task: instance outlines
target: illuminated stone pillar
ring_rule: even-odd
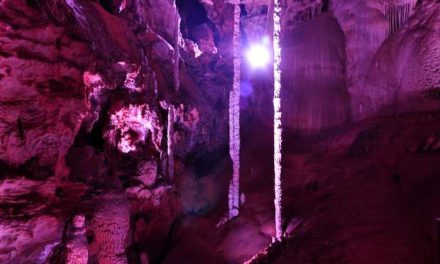
[[[235,0],[234,3],[234,18],[233,41],[233,63],[234,67],[233,86],[229,98],[229,132],[230,154],[233,166],[233,173],[229,188],[229,193],[228,197],[229,201],[229,209],[228,218],[231,219],[239,215],[240,199],[239,181],[240,177],[240,78],[241,73],[240,56],[240,9],[239,0]]]
[[[273,45],[274,67],[274,96],[273,100],[274,110],[274,190],[275,196],[274,200],[275,210],[275,222],[276,240],[281,240],[282,234],[282,187],[281,172],[282,168],[281,164],[282,158],[282,143],[281,100],[281,46],[280,42],[281,28],[281,0],[274,0],[273,24]]]

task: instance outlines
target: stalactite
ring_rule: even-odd
[[[126,264],[128,263],[125,251],[130,224],[130,214],[128,201],[124,194],[116,192],[112,193],[109,192],[99,197],[96,205],[94,218],[92,221],[92,229],[95,234],[95,240],[99,249],[98,256],[98,263],[103,264]]]
[[[76,215],[72,220],[72,222],[66,232],[66,260],[65,264],[88,264],[88,253],[86,233],[85,220],[85,215]]]
[[[238,0],[234,4],[234,21],[233,44],[233,57],[234,71],[232,92],[230,92],[229,103],[229,127],[230,154],[233,165],[233,171],[232,180],[230,183],[228,199],[229,197],[229,212],[228,217],[231,219],[239,214],[240,199],[239,186],[240,156],[239,158],[240,150],[240,73],[241,75],[240,66],[240,6]]]
[[[312,20],[320,15],[323,11],[323,4],[319,1],[314,0],[310,1],[295,0],[293,1],[287,1],[286,8],[286,14],[283,18],[283,27],[288,30],[292,29],[305,22]]]
[[[171,183],[174,177],[174,155],[173,151],[174,123],[174,106],[170,104],[168,108],[168,116],[167,139],[167,152],[168,162],[167,166],[168,172],[168,176]],[[180,61],[179,43],[180,35],[180,17],[177,6],[177,0],[174,0],[174,6],[176,13],[176,22],[175,20],[176,25],[174,38],[175,43],[174,48],[174,67],[173,72],[174,86],[174,90],[179,93],[180,87],[179,65]]]
[[[170,104],[168,107],[167,138],[167,146],[168,166],[168,175],[170,182],[172,182],[174,177],[174,158],[173,147],[174,127],[174,115],[175,110],[173,105]]]
[[[174,84],[174,88],[176,92],[178,92],[180,88],[179,66],[180,60],[179,44],[180,34],[180,17],[177,6],[176,0],[174,2],[174,7],[176,11],[176,16],[175,20],[176,25],[174,39],[175,43],[174,44],[174,67],[173,72]]]
[[[275,222],[276,240],[281,240],[282,234],[282,204],[281,206],[282,198],[281,164],[282,136],[281,111],[281,47],[280,43],[281,27],[281,0],[274,0],[274,8],[273,19],[274,23],[273,32],[274,80],[274,96],[273,100],[274,110],[274,190],[275,196],[274,200],[275,210]]]
[[[388,19],[389,23],[389,34],[393,34],[395,32],[404,25],[412,14],[416,3],[416,1],[412,0],[402,4],[390,4],[390,5],[386,7],[386,15]]]

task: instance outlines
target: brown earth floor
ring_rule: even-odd
[[[221,205],[210,215],[184,220],[170,253],[163,263],[242,263],[260,252],[254,259],[254,263],[402,263],[436,263],[436,247],[437,243],[435,218],[440,216],[440,112],[404,114],[393,117],[377,117],[326,132],[318,136],[302,136],[286,131],[284,140],[283,205],[285,227],[289,233],[282,243],[270,244],[273,233],[273,202],[272,139],[271,128],[260,124],[251,126],[252,133],[245,135],[242,154],[242,189],[246,197],[240,216],[219,229],[214,227],[227,207]],[[227,178],[227,169],[219,169],[216,173]]]

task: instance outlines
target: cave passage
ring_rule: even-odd
[[[438,263],[440,255],[440,161],[440,37],[440,2],[433,0],[352,0],[348,1],[322,0],[223,1],[216,0],[0,0],[0,263],[99,264],[211,264],[292,264],[323,264]]]

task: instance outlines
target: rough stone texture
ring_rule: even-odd
[[[152,97],[158,91],[143,48],[133,32],[131,19],[126,21],[108,13],[96,3],[85,1],[31,1],[9,0],[0,2],[0,40],[1,44],[0,63],[0,110],[1,114],[0,129],[0,159],[2,187],[0,201],[4,216],[0,222],[3,228],[1,263],[46,263],[50,258],[53,263],[83,263],[88,261],[77,257],[90,250],[91,261],[101,258],[102,263],[122,258],[116,254],[125,252],[125,239],[128,235],[130,213],[118,205],[109,209],[99,202],[101,198],[95,199],[94,187],[107,194],[109,187],[120,186],[117,180],[108,173],[106,142],[100,136],[110,129],[111,116],[106,113],[108,109],[124,109],[120,102],[131,103],[135,109],[145,108],[139,101],[154,103]],[[99,255],[92,247],[88,249],[83,229],[70,230],[74,233],[64,234],[63,227],[72,213],[79,210],[91,218],[95,201],[99,200],[95,216],[90,232],[98,234]],[[129,131],[139,116],[139,111],[129,112],[127,119],[131,122],[119,124],[119,130]],[[146,146],[153,152],[161,150],[160,128],[155,139],[156,146]],[[78,133],[82,136],[75,141],[76,147],[69,152],[67,165],[71,168],[65,167],[64,158]],[[54,181],[53,174],[68,176],[61,182]],[[161,191],[154,191],[155,205],[160,202]],[[24,173],[28,177],[47,180],[43,182],[34,182],[22,177]],[[148,112],[153,116],[158,116],[157,108]],[[106,234],[107,229],[117,230],[116,234]],[[113,214],[110,210],[117,210],[121,215]],[[103,200],[111,207],[112,201]],[[81,120],[84,126],[80,131]],[[97,134],[101,139],[96,142]],[[75,181],[85,183],[78,185]],[[112,222],[112,217],[118,218]]]
[[[207,16],[211,22],[215,25],[218,32],[219,41],[218,46],[220,53],[225,54],[231,55],[231,48],[233,28],[233,5],[225,1],[217,0],[211,1],[201,1],[207,12]]]
[[[116,111],[110,117],[110,126],[107,131],[105,137],[107,138],[111,145],[118,148],[121,152],[126,153],[137,150],[137,145],[149,141],[153,144],[158,151],[160,152],[163,133],[161,124],[156,112],[150,109],[150,105],[130,105],[128,106]]]
[[[64,224],[68,219],[71,211],[81,204],[81,198],[84,193],[86,186],[78,184],[71,184],[68,186],[58,186],[53,177],[49,180],[43,181],[30,180],[23,177],[15,177],[15,178],[2,181],[0,185],[0,205],[1,211],[0,226],[1,230],[0,241],[0,245],[2,249],[0,256],[0,262],[5,263],[46,263],[54,254],[57,248],[63,241],[63,228]],[[63,201],[58,197],[62,192]],[[81,208],[86,211],[86,207]]]
[[[47,167],[51,169],[53,174],[58,161],[57,173],[65,175],[63,157],[72,143],[81,122],[82,115],[85,113],[84,92],[82,84],[82,73],[89,63],[90,51],[86,43],[76,39],[62,28],[53,24],[39,12],[27,6],[25,1],[2,1],[0,7],[1,23],[0,40],[1,44],[0,65],[0,160],[12,166],[20,166],[27,162],[32,162],[38,167]]]
[[[133,5],[139,17],[141,24],[147,25],[159,35],[163,37],[167,42],[173,44],[175,43],[174,39],[176,26],[176,15],[179,15],[177,11],[173,6],[173,1],[160,1],[150,0],[144,1],[138,0],[134,0]]]
[[[297,26],[316,17],[320,15],[322,10],[323,5],[322,0],[307,0],[303,1],[291,0],[285,0],[282,4],[282,29],[288,32]]]
[[[75,215],[72,220],[71,225],[66,243],[67,245],[67,259],[66,263],[71,264],[84,264],[88,263],[88,253],[86,233],[85,220],[85,215]]]
[[[354,119],[359,119],[380,111],[386,106],[397,104],[405,100],[407,92],[429,89],[425,86],[419,89],[420,84],[430,80],[435,80],[437,74],[429,71],[421,72],[423,67],[433,68],[436,54],[435,48],[421,52],[416,48],[422,40],[430,39],[430,47],[435,47],[435,30],[426,30],[426,26],[433,29],[437,23],[434,19],[425,19],[429,17],[434,18],[437,11],[436,3],[432,1],[427,1],[413,9],[416,1],[364,1],[336,1],[330,5],[333,12],[346,36],[347,58],[347,84],[351,99],[351,110]],[[393,22],[398,24],[398,29],[389,18],[389,10],[390,6],[400,7],[409,4],[412,16],[408,17],[401,13],[398,21]],[[397,111],[394,106],[393,111]]]
[[[69,220],[64,229],[64,232],[62,242],[53,248],[53,252],[50,258],[49,263],[54,264],[54,263],[83,264],[87,264],[89,259],[88,258],[88,245],[86,235],[85,215],[75,215]]]
[[[127,259],[125,255],[125,250],[127,246],[128,233],[130,225],[129,203],[124,194],[115,192],[113,193],[110,192],[98,198],[95,214],[92,221],[92,226],[95,236],[95,241],[97,248],[97,253],[98,263],[103,264],[111,264],[116,263],[118,264],[127,263]]]
[[[371,65],[372,59],[380,46],[388,36],[388,22],[385,16],[383,5],[377,1],[337,1],[331,4],[331,8],[341,27],[345,35],[346,39],[347,67],[347,84],[350,95],[352,98],[352,102],[351,106],[354,118],[358,119],[360,112],[364,111],[356,101],[361,100],[361,96],[358,91],[363,91],[363,81]]]
[[[52,216],[42,214],[47,207],[44,203],[44,199],[50,199],[54,190],[54,184],[38,182],[22,179],[15,180],[6,180],[0,184],[2,216],[0,222],[1,235],[0,236],[0,245],[2,249],[0,256],[1,263],[16,263],[35,262],[40,259],[45,260],[50,254],[43,254],[46,247],[50,253],[50,247],[55,245],[61,239],[59,235],[62,229],[62,224],[60,220]],[[27,197],[33,197],[33,201],[31,204]]]
[[[269,7],[266,1],[262,1],[260,4],[254,3],[245,5],[246,16],[241,17],[241,25],[243,29],[243,34],[245,34],[246,38],[249,43],[254,42],[261,42],[261,39],[265,36],[271,35],[271,32],[269,31],[273,26],[269,23],[273,20],[269,15],[268,11]]]
[[[216,53],[217,51],[217,47],[215,46],[213,33],[209,26],[205,23],[195,27],[193,33],[193,37],[198,45],[198,46],[202,52]]]
[[[155,162],[151,161],[148,161],[144,162],[139,162],[138,167],[137,172],[138,170],[137,178],[144,186],[148,187],[154,184],[156,180],[157,176],[157,165]]]
[[[111,93],[111,91],[116,88],[106,83],[105,79],[102,75],[98,73],[93,73],[86,70],[83,75],[83,80],[85,88],[87,99],[87,113],[83,120],[83,125],[88,132],[90,132],[95,124],[99,119],[101,111],[103,111],[103,108]]]
[[[88,40],[93,50],[103,57],[103,59],[108,58],[112,61],[141,60],[138,56],[139,49],[138,42],[135,35],[132,30],[127,30],[132,26],[130,22],[113,15],[109,13],[97,3],[92,1],[78,0],[58,1],[60,0],[37,1],[42,6],[49,16],[59,23],[68,28],[72,28],[78,34]]]
[[[397,31],[389,38],[384,43],[375,55],[365,83],[365,87],[361,93],[362,96],[357,98],[360,105],[369,106],[369,109],[365,109],[366,113],[379,110],[385,106],[392,105],[387,109],[392,113],[396,113],[404,111],[418,111],[438,109],[440,106],[437,97],[434,95],[440,86],[440,77],[438,73],[438,69],[440,65],[438,60],[440,52],[438,47],[440,39],[438,37],[440,21],[439,17],[440,11],[440,7],[434,2],[426,2],[423,6],[419,6],[416,10],[414,15],[405,26]],[[410,103],[411,98],[419,98],[420,102]]]

